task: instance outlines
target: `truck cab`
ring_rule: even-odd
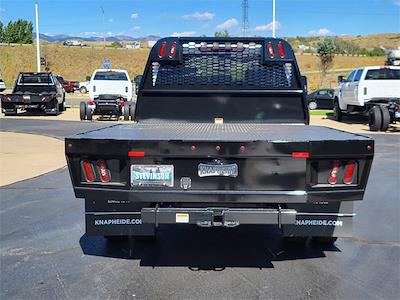
[[[89,91],[90,99],[94,99],[99,97],[101,95],[105,95],[109,94],[115,95],[119,95],[128,100],[126,101],[131,101],[133,97],[133,92],[131,80],[129,75],[126,70],[116,69],[98,69],[93,72],[90,81],[90,86]]]

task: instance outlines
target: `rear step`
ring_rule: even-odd
[[[230,227],[235,227],[241,224],[272,224],[276,225],[287,224],[295,224],[296,218],[296,211],[292,209],[242,209],[220,208],[143,208],[141,211],[141,216],[143,224],[170,224],[184,223],[187,224],[194,224],[203,227],[219,226]]]

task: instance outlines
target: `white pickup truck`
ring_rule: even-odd
[[[363,67],[352,71],[346,79],[339,75],[339,85],[335,88],[334,109],[334,117],[336,121],[341,121],[343,114],[353,115],[358,114],[368,115],[369,119],[369,126],[371,131],[377,131],[379,130],[386,131],[390,124],[400,120],[400,66],[373,66],[371,67]]]
[[[120,69],[100,69],[95,70],[89,81],[89,93],[90,99],[88,103],[81,102],[80,107],[80,120],[92,120],[92,115],[109,116],[114,116],[118,118],[123,114],[125,120],[133,119],[134,107],[132,100],[133,100],[133,89],[131,80],[127,71]]]

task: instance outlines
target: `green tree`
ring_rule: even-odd
[[[324,77],[325,77],[327,70],[332,66],[334,58],[334,55],[336,51],[336,47],[331,37],[325,37],[323,41],[322,42],[318,42],[317,47],[317,54],[320,59],[320,66],[323,78]]]
[[[4,31],[3,27],[4,27],[2,22],[0,20],[0,43],[3,43],[4,41]]]
[[[20,19],[14,22],[11,20],[3,30],[3,42],[8,43],[12,43],[29,44],[33,43],[32,32],[33,34],[33,26],[32,22],[26,20]]]
[[[223,31],[219,32],[215,32],[214,35],[216,37],[228,37],[230,36],[228,31],[226,29]]]
[[[375,48],[377,47],[373,48],[369,53],[369,56],[385,56],[385,51],[381,48]]]

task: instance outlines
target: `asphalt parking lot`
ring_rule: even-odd
[[[398,187],[400,178],[399,135],[375,135],[375,158],[364,200],[357,203],[353,238],[339,239],[335,246],[326,248],[309,243],[304,246],[283,244],[277,229],[272,227],[243,226],[235,229],[170,226],[161,227],[157,241],[134,241],[110,243],[100,237],[89,237],[84,234],[84,202],[80,199],[75,199],[67,169],[63,168],[41,176],[5,186],[0,189],[0,220],[1,298],[74,299],[96,298],[181,299],[397,299],[400,294],[400,196]],[[49,135],[60,139],[77,132],[109,126],[107,122],[85,122],[15,119],[0,119],[0,130]]]

